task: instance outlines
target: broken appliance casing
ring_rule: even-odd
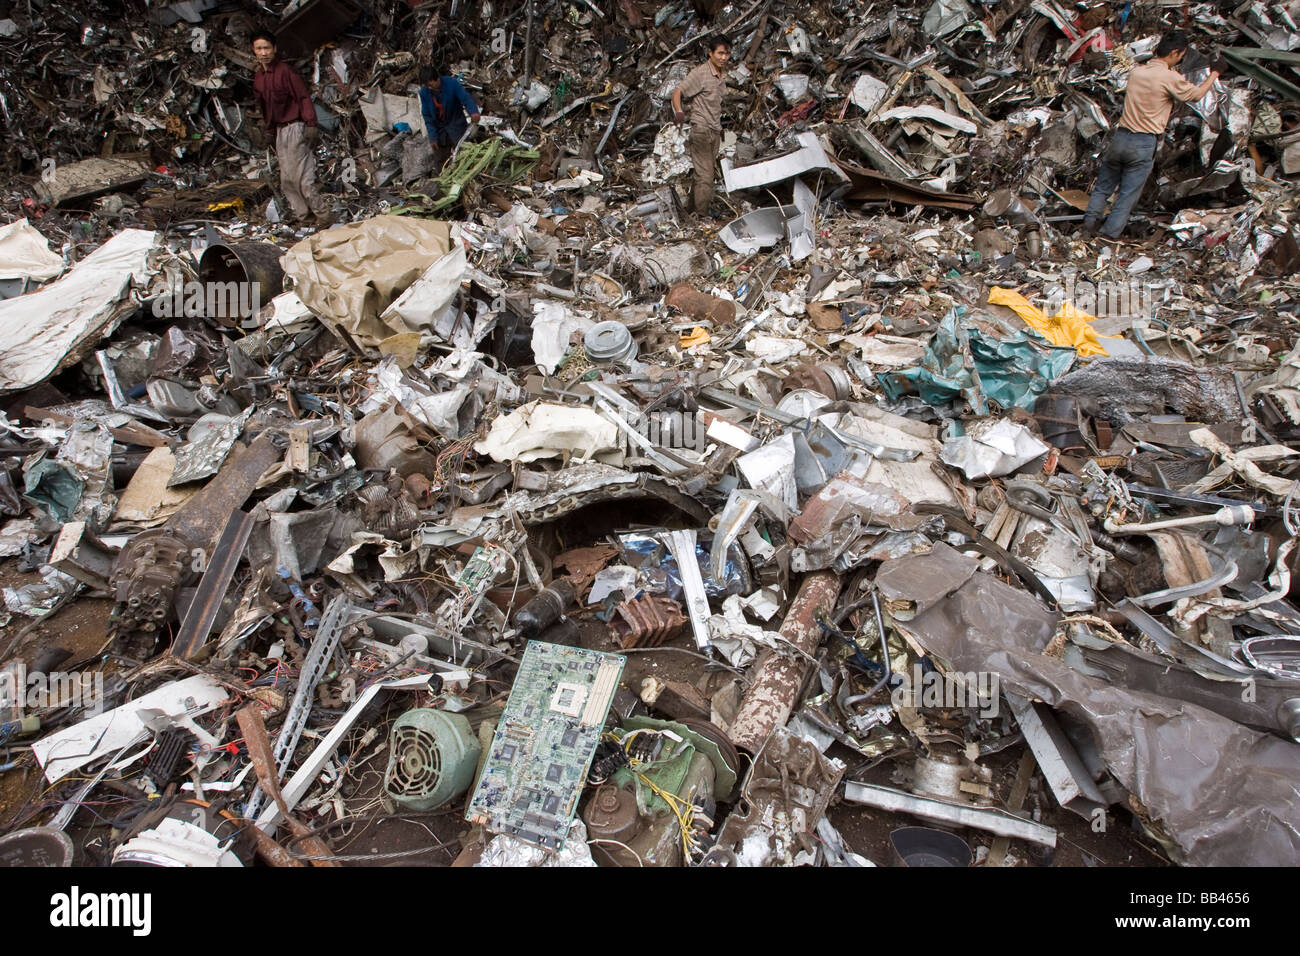
[[[587,827],[592,855],[600,866],[684,866],[681,828],[675,815],[668,808],[644,809],[637,804],[636,784],[629,771],[622,770],[596,790],[581,813]],[[698,808],[694,818],[696,832],[711,829],[713,808],[717,802],[728,800],[735,785],[738,757],[725,736],[714,726],[697,721],[682,722],[632,718],[623,724],[624,729],[659,731],[671,739],[687,741],[694,749],[687,767],[673,791],[676,797]]]

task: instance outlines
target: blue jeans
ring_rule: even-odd
[[[1117,126],[1108,147],[1102,157],[1096,184],[1090,198],[1084,221],[1085,227],[1095,227],[1105,209],[1107,201],[1118,187],[1119,191],[1101,231],[1102,235],[1114,239],[1119,237],[1125,227],[1153,165],[1157,137],[1153,134],[1135,133]]]

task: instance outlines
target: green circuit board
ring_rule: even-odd
[[[532,844],[555,850],[562,849],[623,670],[625,658],[619,655],[535,641],[529,642],[467,812],[467,819],[492,831],[510,834]]]

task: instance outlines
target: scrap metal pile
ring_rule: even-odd
[[[0,104],[7,174],[0,231],[0,551],[6,621],[0,640],[0,862],[183,865],[810,865],[1287,864],[1300,859],[1300,617],[1292,577],[1300,535],[1300,358],[1294,175],[1300,172],[1299,3],[966,3],[531,1],[56,4],[0,4]],[[1172,26],[1193,33],[1190,80],[1224,69],[1207,98],[1175,116],[1129,241],[1105,246],[1074,235],[1128,72]],[[249,110],[252,30],[270,25],[309,81],[322,127],[320,182],[342,224],[317,232],[287,226]],[[727,218],[697,223],[682,210],[691,167],[667,102],[712,31],[734,42],[720,159]],[[435,172],[415,93],[420,66],[443,61],[483,105],[481,129]]]

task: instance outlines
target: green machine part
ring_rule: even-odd
[[[416,810],[432,810],[445,804],[467,791],[474,777],[481,748],[466,717],[434,709],[413,709],[403,714],[395,721],[390,739],[390,756],[385,778],[385,792],[402,806]]]

